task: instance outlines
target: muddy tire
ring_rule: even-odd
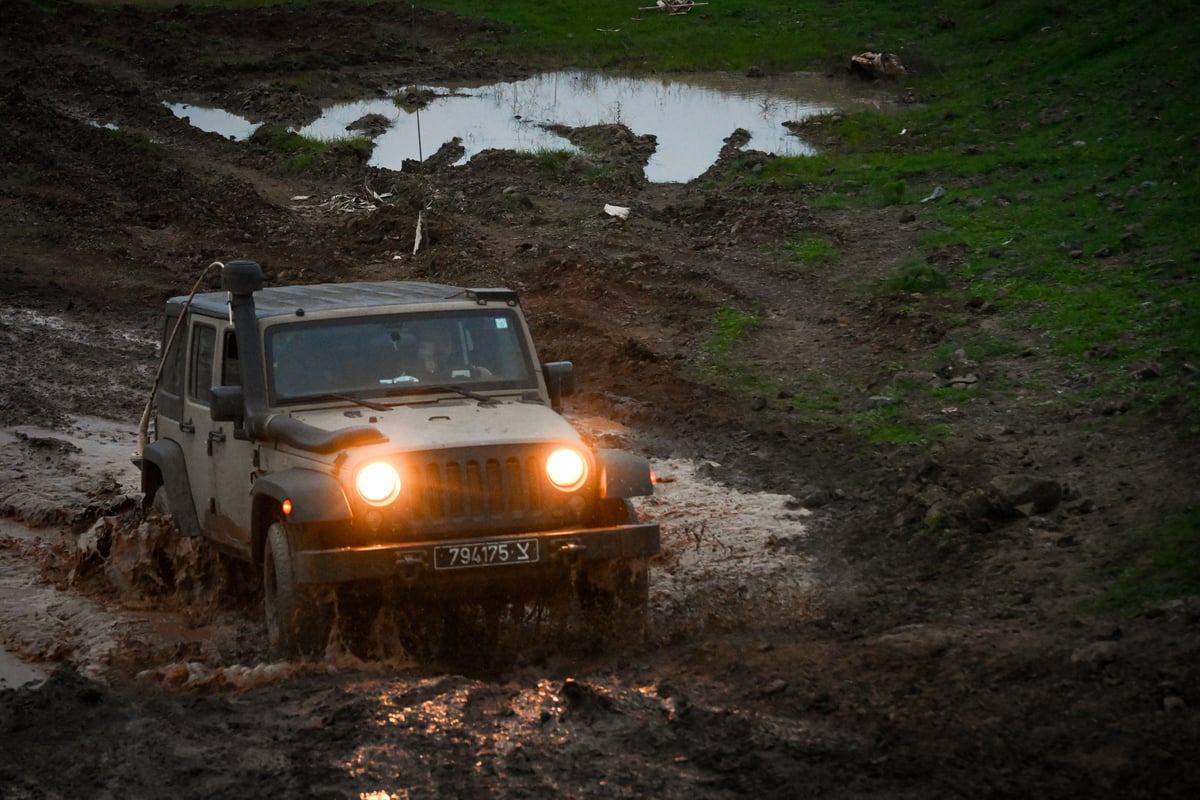
[[[586,625],[604,642],[644,643],[647,630],[649,576],[648,559],[630,559],[585,565],[575,579],[576,595]],[[638,515],[629,500],[617,498],[601,500],[594,517],[594,525],[608,526],[638,523]]]
[[[269,646],[272,655],[277,657],[316,656],[322,652],[327,642],[331,625],[331,611],[315,587],[298,583],[295,578],[292,557],[291,540],[286,524],[277,520],[268,529],[263,561],[264,604]]]

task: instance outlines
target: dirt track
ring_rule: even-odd
[[[5,645],[55,670],[42,686],[0,690],[0,796],[644,797],[1192,796],[1200,784],[1200,606],[1177,602],[1130,621],[1088,617],[1077,604],[1094,592],[1094,569],[1120,557],[1103,534],[1196,495],[1197,454],[1164,420],[1125,415],[1120,397],[1071,408],[1056,400],[1064,372],[1032,339],[1022,354],[965,367],[1001,387],[991,401],[907,409],[945,424],[951,433],[931,450],[866,446],[841,425],[798,423],[781,397],[743,398],[698,382],[715,307],[755,309],[764,323],[737,355],[755,372],[821,395],[848,414],[887,395],[897,364],[921,374],[935,345],[966,329],[993,328],[1020,342],[996,315],[933,298],[867,294],[859,290],[905,262],[923,213],[813,210],[803,191],[646,184],[622,129],[602,129],[613,162],[602,178],[546,174],[531,160],[495,151],[460,167],[388,174],[336,155],[297,175],[267,148],[202,133],[174,117],[161,101],[200,102],[291,125],[309,120],[324,101],[422,81],[525,76],[527,69],[482,58],[470,37],[503,35],[407,8],[330,4],[303,12],[97,12],[64,4],[50,16],[17,2],[0,20],[0,512],[48,528],[48,533],[0,528],[0,587]],[[212,259],[256,258],[274,282],[406,278],[520,289],[545,358],[574,360],[583,392],[571,412],[617,423],[595,434],[673,464],[681,482],[719,481],[704,506],[650,504],[674,536],[656,573],[655,636],[648,649],[607,654],[544,642],[506,663],[265,665],[253,598],[228,598],[218,609],[143,587],[123,592],[103,565],[83,558],[94,522],[114,515],[125,533],[138,527],[120,458],[96,459],[80,440],[120,447],[145,403],[162,299],[184,292]],[[1047,513],[1012,517],[971,508],[992,477],[1011,474],[1048,476],[1063,492]],[[838,243],[838,262],[818,272],[798,270],[779,253],[782,241],[816,234]],[[386,206],[353,214],[295,209],[291,197],[365,193],[392,193]],[[726,547],[736,535],[745,582],[688,555]],[[428,240],[411,256],[417,209],[429,207]],[[923,534],[932,513],[950,520],[942,537]],[[625,223],[600,212],[609,201],[633,209]],[[765,511],[767,522],[744,528],[728,518]]]

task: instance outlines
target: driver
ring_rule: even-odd
[[[462,348],[456,345],[452,327],[444,325],[435,325],[429,327],[417,344],[417,354],[416,373],[424,380],[441,380],[468,379],[474,377],[492,377],[493,373],[485,367],[469,364],[462,356]]]

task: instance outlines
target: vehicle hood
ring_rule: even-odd
[[[581,440],[578,432],[556,412],[543,404],[514,401],[483,403],[465,397],[440,401],[396,406],[386,411],[342,407],[296,412],[291,416],[314,427],[329,431],[362,426],[371,426],[387,437],[388,442],[370,447],[391,452],[463,447],[477,445],[494,445]]]

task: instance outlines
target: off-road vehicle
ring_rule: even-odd
[[[618,450],[593,449],[560,412],[562,398],[574,390],[571,362],[539,363],[516,292],[506,289],[473,289],[419,282],[367,282],[263,288],[261,267],[249,260],[222,264],[222,291],[173,298],[166,303],[163,371],[154,397],[153,435],[137,458],[147,504],[171,514],[182,536],[205,536],[220,552],[251,562],[262,573],[268,638],[276,654],[312,653],[323,647],[330,623],[330,588],[371,585],[397,604],[435,597],[434,612],[460,599],[507,604],[568,593],[608,618],[621,609],[645,616],[648,559],[659,551],[659,526],[639,523],[628,499],[654,491],[647,460]]]

